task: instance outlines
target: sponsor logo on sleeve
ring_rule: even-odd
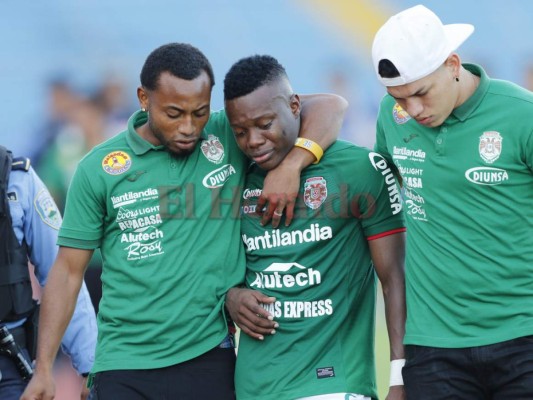
[[[395,103],[392,110],[393,117],[396,123],[399,124],[403,124],[409,121],[411,118],[407,112],[403,110],[401,106],[397,103]]]
[[[401,198],[396,181],[392,172],[385,159],[379,154],[374,152],[369,152],[369,158],[371,163],[375,170],[379,172],[383,175],[385,182],[387,186],[389,196],[390,206],[393,215],[397,214],[401,211],[402,207],[401,202]]]
[[[224,148],[218,137],[213,135],[209,134],[207,140],[204,140],[201,144],[201,148],[202,152],[207,159],[212,162],[219,165],[222,161],[224,156]]]
[[[102,166],[105,172],[111,175],[119,175],[125,172],[131,168],[132,162],[131,157],[126,153],[122,151],[115,151],[108,154],[103,158],[102,162]]]

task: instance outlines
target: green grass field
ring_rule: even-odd
[[[390,355],[388,337],[386,326],[383,301],[381,288],[379,285],[378,289],[376,313],[376,335],[375,340],[376,362],[376,368],[378,391],[379,399],[384,400],[388,392],[390,361]]]

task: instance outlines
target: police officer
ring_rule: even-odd
[[[22,363],[5,347],[14,342],[26,360],[30,360],[28,348],[31,347],[32,338],[30,326],[35,305],[31,298],[31,284],[26,270],[28,260],[34,265],[36,276],[41,286],[45,284],[48,274],[57,254],[57,234],[62,220],[59,210],[47,189],[30,165],[29,158],[12,158],[11,152],[0,146],[0,191],[1,197],[0,218],[0,234],[2,238],[0,246],[0,327],[3,335],[0,339],[0,400],[18,400],[22,394],[27,383],[23,369],[18,364]],[[93,364],[97,332],[95,313],[87,289],[83,283],[77,302],[73,317],[62,340],[62,350],[70,356],[73,366],[79,374],[85,377],[81,396],[84,400],[89,395],[85,383],[85,379]]]

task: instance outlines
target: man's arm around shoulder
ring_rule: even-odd
[[[257,204],[257,209],[262,210],[266,205],[266,209],[262,216],[261,222],[264,226],[271,218],[274,229],[280,224],[281,212],[285,209],[286,216],[285,221],[285,226],[289,226],[294,216],[294,207],[300,183],[300,174],[303,169],[317,161],[313,153],[300,147],[295,146],[277,167],[269,171],[265,179],[262,193]],[[300,95],[301,101],[301,122],[299,137],[311,140],[325,150],[335,142],[341,130],[348,103],[343,97],[332,94],[314,94],[310,95]],[[277,210],[277,215],[273,212]]]

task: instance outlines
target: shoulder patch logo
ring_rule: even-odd
[[[403,110],[399,104],[395,103],[393,107],[392,113],[394,119],[397,124],[403,124],[409,121],[411,118],[407,112]]]
[[[488,131],[483,133],[480,137],[479,148],[479,153],[482,159],[486,162],[490,164],[496,161],[499,157],[501,153],[502,149],[502,143],[503,139],[499,132],[493,131]]]
[[[122,151],[116,151],[106,155],[102,162],[102,166],[105,172],[111,175],[119,175],[125,172],[131,168],[132,162],[131,157],[126,153]]]
[[[55,203],[50,194],[47,190],[43,189],[37,193],[37,195],[34,200],[35,208],[38,214],[42,221],[51,227],[57,230],[59,229],[62,221],[60,213]]]
[[[213,135],[209,134],[208,139],[203,141],[201,145],[201,149],[205,157],[210,161],[216,164],[218,164],[222,162],[224,155],[224,148],[218,137]]]
[[[326,180],[322,177],[311,177],[313,178],[308,178],[304,184],[304,201],[307,206],[313,210],[319,208],[323,204],[327,197],[327,185]]]

